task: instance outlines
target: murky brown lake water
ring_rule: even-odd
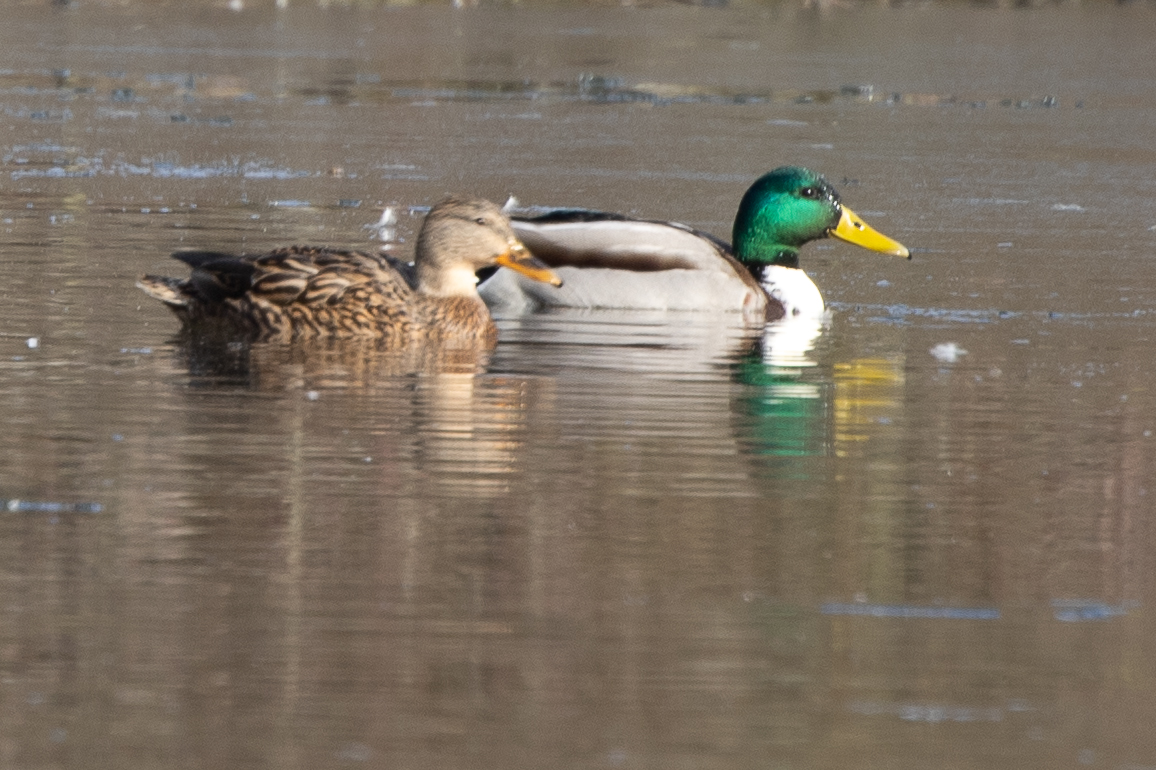
[[[959,768],[1156,768],[1156,490],[1156,8],[1150,3],[1005,9],[962,5],[647,7],[246,7],[5,3],[0,31],[0,499],[0,768],[302,767]],[[826,241],[806,247],[802,259],[834,310],[831,324],[810,348],[743,338],[735,319],[698,314],[571,312],[501,318],[502,341],[490,357],[387,354],[348,347],[188,346],[175,341],[176,319],[132,286],[139,272],[180,273],[166,254],[182,246],[253,250],[293,241],[368,248],[383,205],[399,209],[398,237],[410,238],[425,208],[451,190],[536,205],[579,205],[680,220],[726,237],[739,197],[755,175],[786,162],[823,170],[858,212],[917,251],[908,264]]]

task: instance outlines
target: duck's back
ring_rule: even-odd
[[[602,307],[663,310],[736,310],[757,315],[765,312],[768,298],[752,274],[733,257],[729,245],[708,234],[678,223],[636,219],[606,212],[567,209],[534,217],[511,219],[512,226],[524,244],[564,279],[564,287],[545,290],[511,271],[500,270],[479,286],[479,292],[489,305],[512,311],[535,307]]]
[[[193,268],[189,279],[143,276],[140,287],[169,306],[188,327],[266,339],[375,337],[393,345],[427,337],[468,337],[486,340],[493,336],[493,325],[481,301],[464,298],[460,301],[428,297],[417,290],[388,258],[359,252],[313,247],[291,246],[254,257],[204,251],[182,251],[172,255]]]

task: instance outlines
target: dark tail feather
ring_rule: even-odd
[[[192,275],[190,280],[192,292],[206,302],[220,302],[230,298],[240,297],[251,288],[256,267],[251,260],[220,252],[189,250],[173,252],[172,256],[193,268]]]
[[[150,296],[172,307],[187,307],[190,298],[182,290],[184,281],[176,278],[159,276],[144,275],[137,280],[136,285]]]

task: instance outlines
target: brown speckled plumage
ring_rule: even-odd
[[[374,337],[396,346],[416,342],[474,342],[491,345],[497,339],[496,327],[474,287],[474,272],[499,263],[541,280],[558,283],[558,279],[524,249],[498,208],[488,201],[451,198],[432,208],[418,235],[413,267],[384,256],[314,247],[290,246],[259,256],[238,256],[206,251],[183,251],[172,255],[193,268],[190,279],[144,276],[137,283],[144,291],[168,305],[191,331],[209,331],[260,339],[337,338]]]

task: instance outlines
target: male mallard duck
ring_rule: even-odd
[[[290,246],[259,256],[240,256],[204,251],[181,251],[172,255],[194,268],[189,280],[145,275],[136,285],[171,308],[187,327],[214,329],[225,333],[267,339],[334,337],[375,337],[400,346],[411,341],[446,340],[475,340],[490,343],[496,340],[496,328],[476,289],[476,270],[496,265],[506,266],[534,280],[561,286],[561,280],[527,251],[498,207],[489,201],[448,198],[432,208],[417,234],[414,264],[408,265],[388,257],[316,247]]]
[[[733,227],[733,247],[710,235],[681,224],[582,210],[560,210],[532,218],[513,218],[513,229],[532,252],[566,279],[566,287],[560,291],[543,290],[501,269],[482,283],[478,290],[489,305],[514,309],[532,306],[607,307],[617,308],[742,311],[772,320],[787,316],[820,316],[825,308],[816,284],[798,267],[799,249],[804,243],[831,235],[874,251],[910,259],[909,249],[873,229],[841,203],[838,193],[819,173],[801,167],[781,167],[759,178],[743,195]]]

